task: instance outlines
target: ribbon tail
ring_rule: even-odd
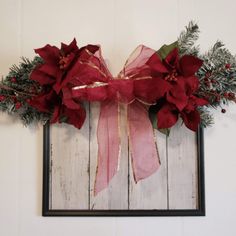
[[[131,145],[131,152],[133,173],[136,184],[138,181],[148,177],[157,171],[160,166],[159,156],[158,153],[156,143],[154,139],[153,129],[150,121],[148,115],[147,107],[139,102],[134,102],[128,106],[127,115],[128,115],[129,135],[129,141]]]
[[[107,187],[109,183],[112,178],[116,173],[118,169],[119,154],[120,148],[119,128],[118,123],[118,118],[119,112],[118,108],[118,103],[113,101],[107,101],[101,103],[100,115],[98,123],[97,133],[98,145],[98,160],[96,177],[94,191],[94,195],[95,195]]]

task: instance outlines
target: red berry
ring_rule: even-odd
[[[15,107],[17,109],[21,108],[22,104],[20,102],[16,102]]]
[[[226,92],[222,95],[226,98],[230,97],[229,96],[227,92]]]
[[[227,94],[229,95],[228,96],[229,100],[231,100],[235,99],[235,94],[231,92]]]
[[[0,95],[0,102],[4,101],[6,97],[4,95]]]
[[[226,109],[222,109],[221,111],[222,113],[226,113]]]
[[[18,80],[14,77],[12,77],[11,80],[12,83],[16,83],[17,81]]]
[[[226,69],[230,69],[231,67],[231,65],[230,64],[226,64],[225,67]]]

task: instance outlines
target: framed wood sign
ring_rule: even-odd
[[[121,147],[119,169],[107,188],[94,196],[94,186],[97,164],[97,125],[100,109],[97,103],[88,104],[86,109],[87,115],[86,121],[81,130],[76,129],[72,126],[65,124],[44,126],[44,154],[43,177],[43,216],[205,216],[204,184],[203,141],[203,132],[200,128],[197,134],[189,130],[179,122],[171,131],[169,137],[155,130],[156,141],[161,162],[161,166],[157,172],[151,176],[141,181],[136,184],[133,179],[130,157],[129,145],[127,136],[126,107],[121,105],[120,118]]]

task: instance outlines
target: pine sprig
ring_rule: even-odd
[[[194,45],[199,37],[199,28],[197,24],[192,21],[190,21],[188,25],[189,26],[186,26],[184,31],[181,32],[178,38],[178,41],[179,53],[181,56],[186,55],[193,55],[197,56],[199,53],[199,46]]]
[[[202,57],[204,62],[202,66],[199,70],[197,74],[199,78],[200,83],[200,87],[198,93],[200,96],[204,96],[210,101],[210,105],[215,108],[229,103],[233,101],[235,102],[236,84],[236,58],[224,47],[223,42],[217,41],[213,47],[206,53]]]
[[[221,41],[217,41],[210,50],[205,53],[206,54],[201,55],[199,51],[199,46],[194,46],[199,36],[199,29],[197,24],[191,21],[181,33],[178,39],[178,43],[180,56],[187,55],[193,55],[197,56],[203,60],[203,64],[197,73],[197,76],[199,79],[200,84],[199,89],[196,95],[199,97],[205,98],[209,101],[209,105],[198,109],[200,114],[201,120],[201,125],[204,127],[211,126],[214,122],[213,116],[211,113],[211,107],[216,108],[220,107],[223,113],[227,110],[221,108],[231,102],[236,102],[236,58],[226,49]]]

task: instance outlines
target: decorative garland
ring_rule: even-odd
[[[31,61],[24,58],[19,66],[13,66],[8,74],[0,84],[0,109],[14,115],[18,115],[26,125],[36,121],[55,123],[65,122],[78,128],[82,127],[86,117],[84,102],[92,102],[97,101],[101,102],[101,109],[98,127],[98,163],[95,193],[104,189],[117,171],[119,151],[119,134],[118,125],[119,103],[127,103],[127,109],[129,136],[131,147],[134,178],[136,182],[149,176],[159,168],[158,154],[152,133],[154,127],[167,134],[180,117],[187,128],[197,132],[199,126],[206,127],[213,124],[213,118],[210,108],[221,107],[222,114],[226,112],[224,106],[231,102],[236,102],[236,59],[224,46],[221,42],[217,42],[206,54],[200,54],[199,47],[195,45],[199,32],[197,24],[191,22],[180,35],[177,41],[169,45],[164,45],[157,51],[142,45],[137,48],[127,61],[122,71],[114,78],[109,71],[101,55],[100,47],[95,45],[88,45],[78,49],[75,38],[69,45],[62,43],[60,49],[54,46],[48,45],[35,51],[38,55]]]

